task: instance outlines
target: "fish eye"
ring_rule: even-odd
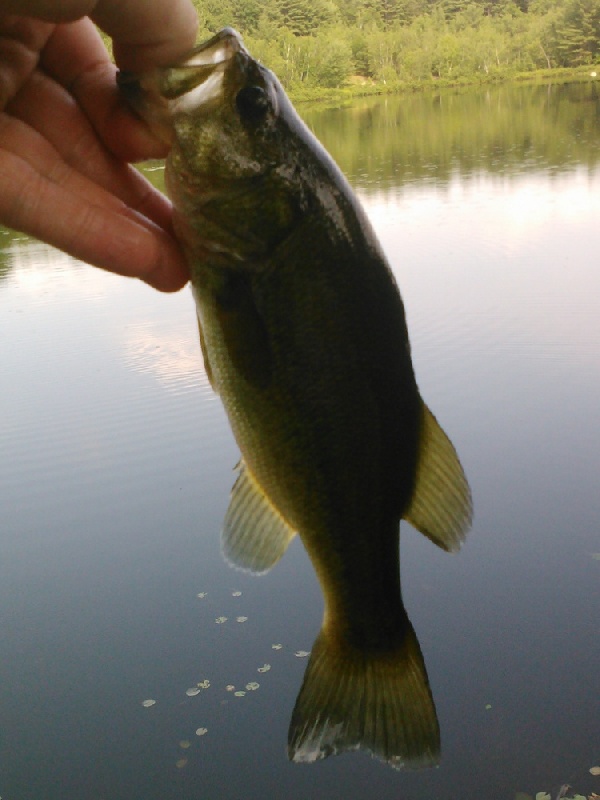
[[[269,108],[269,102],[267,94],[264,89],[258,86],[253,85],[242,88],[236,96],[236,106],[238,111],[242,117],[252,122],[258,122],[264,118]]]

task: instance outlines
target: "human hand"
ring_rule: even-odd
[[[190,0],[0,0],[0,223],[35,236],[90,264],[124,275],[138,277],[161,291],[177,291],[188,281],[188,269],[171,229],[171,205],[128,162],[166,155],[165,148],[127,108],[116,88],[115,68],[93,23],[97,24],[113,38],[114,57],[121,69],[136,70],[172,63],[193,46],[198,18]]]

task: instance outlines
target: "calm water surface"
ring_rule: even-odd
[[[288,721],[307,660],[323,608],[316,580],[299,540],[269,575],[257,579],[226,567],[219,553],[219,533],[238,455],[224,415],[202,369],[190,290],[165,297],[134,281],[104,274],[24,237],[4,231],[0,275],[0,793],[3,800],[245,800],[286,797],[401,800],[513,800],[517,792],[553,791],[568,782],[581,794],[600,790],[588,769],[600,761],[598,622],[600,618],[600,346],[599,299],[600,109],[594,84],[368,100],[351,108],[305,111],[308,121],[350,177],[385,245],[406,304],[415,367],[423,395],[454,441],[472,484],[476,514],[474,527],[460,555],[448,557],[404,524],[401,551],[404,598],[423,649],[441,724],[443,754],[440,768],[413,773],[396,772],[358,752],[309,765],[289,765],[285,753]],[[208,679],[210,685],[191,697],[185,691]]]

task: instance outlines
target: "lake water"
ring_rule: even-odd
[[[289,764],[285,752],[289,719],[322,613],[321,593],[299,540],[271,573],[259,578],[234,571],[220,558],[219,533],[239,457],[223,411],[202,370],[190,289],[163,296],[137,282],[105,274],[25,237],[4,231],[0,278],[0,794],[3,800],[260,800],[267,798],[369,800],[514,800],[516,793],[557,792],[565,782],[582,794],[600,793],[600,779],[588,771],[600,762],[600,320],[600,107],[596,83],[578,85],[489,89],[366,100],[348,108],[305,110],[305,117],[351,179],[381,238],[404,297],[417,376],[422,392],[459,451],[473,490],[476,521],[460,554],[449,557],[403,523],[401,555],[403,594],[426,660],[443,736],[439,768],[401,773],[358,752],[307,765]],[[203,685],[194,697],[185,691]]]

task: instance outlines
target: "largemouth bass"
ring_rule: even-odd
[[[290,724],[288,751],[294,761],[312,761],[343,750],[362,748],[395,766],[422,766],[438,761],[440,732],[420,648],[402,602],[399,569],[399,522],[405,519],[445,550],[457,550],[470,524],[471,504],[468,485],[453,447],[422,400],[414,376],[402,299],[372,228],[340,170],[296,114],[275,76],[249,55],[236,31],[225,29],[179,64],[140,75],[120,74],[119,85],[138,114],[171,146],[166,168],[166,186],[175,208],[174,226],[190,263],[205,371],[224,404],[242,456],[222,534],[223,554],[236,566],[259,573],[272,568],[298,532],[317,574],[325,600],[323,626],[316,640]]]

